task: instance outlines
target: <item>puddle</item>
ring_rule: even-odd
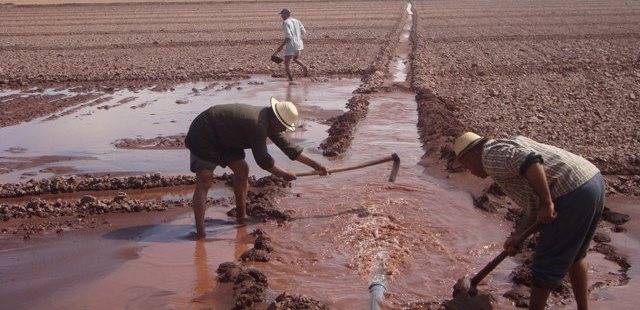
[[[177,174],[188,173],[188,150],[127,150],[114,148],[113,141],[125,138],[152,138],[186,133],[193,118],[212,105],[230,103],[242,103],[267,106],[271,96],[295,102],[299,106],[300,122],[305,129],[288,134],[311,153],[317,153],[316,148],[326,135],[327,126],[319,123],[327,118],[341,114],[345,104],[360,81],[356,79],[330,80],[323,82],[300,81],[293,85],[280,80],[259,77],[235,82],[209,82],[187,83],[174,86],[175,91],[159,92],[148,89],[133,91],[123,90],[110,94],[104,94],[98,100],[109,99],[94,106],[88,106],[56,119],[49,120],[45,117],[10,127],[0,128],[0,162],[13,162],[20,159],[27,161],[44,156],[77,157],[82,159],[39,163],[0,175],[0,182],[18,182],[23,178],[39,178],[53,175],[50,171],[64,171],[72,168],[75,173],[108,172],[159,172],[167,174]],[[45,89],[45,93],[55,95],[74,96],[73,90]],[[271,144],[270,152],[278,162],[291,162]],[[266,175],[257,167],[248,151],[247,157],[256,175]],[[0,98],[9,95],[29,95],[25,93],[11,92],[0,94]],[[67,169],[50,169],[59,165]],[[24,150],[16,154],[15,149]]]
[[[232,225],[207,224],[208,239],[197,243],[185,239],[193,229],[192,217],[188,214],[168,223],[157,225],[133,225],[98,235],[77,236],[50,240],[45,244],[28,245],[21,248],[3,250],[0,270],[11,267],[12,278],[1,281],[4,288],[0,292],[0,296],[4,296],[2,305],[14,309],[192,309],[203,301],[215,309],[229,309],[232,305],[229,294],[218,294],[215,270],[220,263],[233,260],[250,246],[245,237],[248,228],[237,228]],[[225,219],[224,209],[211,207],[206,215]]]

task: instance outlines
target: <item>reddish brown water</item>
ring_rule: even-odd
[[[0,174],[0,182],[16,182],[22,179],[46,177],[52,175],[58,167],[72,167],[75,173],[107,172],[111,173],[156,172],[171,174],[188,173],[188,152],[184,150],[138,150],[134,151],[115,148],[112,144],[116,140],[126,138],[151,138],[186,133],[190,123],[198,114],[213,105],[229,103],[243,103],[255,105],[268,106],[270,96],[296,102],[300,110],[302,129],[289,135],[304,147],[316,147],[326,134],[327,126],[319,123],[330,117],[341,114],[347,100],[360,81],[353,79],[331,80],[317,82],[305,80],[290,84],[285,81],[262,77],[239,81],[226,89],[230,82],[217,82],[215,86],[209,87],[213,82],[177,84],[171,92],[157,92],[147,88],[136,91],[120,90],[113,94],[97,92],[102,97],[111,99],[96,106],[87,106],[70,114],[53,120],[46,120],[46,117],[14,126],[0,128],[0,169],[3,162],[12,163],[18,161],[31,162],[8,173]],[[72,90],[45,89],[44,93],[71,96],[75,94]],[[39,95],[25,92],[11,91],[0,94],[0,103],[3,97],[18,94],[25,96]],[[287,157],[270,145],[270,149],[277,160],[283,160]],[[117,103],[126,98],[136,98],[124,104]],[[98,108],[107,105],[118,105],[107,110]],[[43,157],[56,159],[46,161],[33,159]],[[131,109],[144,104],[148,104],[142,108]],[[187,104],[175,104],[180,100]],[[15,153],[16,148],[22,151]]]
[[[419,162],[422,152],[417,136],[415,102],[411,93],[393,93],[372,99],[368,116],[359,126],[351,149],[345,158],[333,163],[342,166],[384,156],[396,152],[401,156],[401,169],[396,183],[387,183],[391,165],[375,167],[337,174],[327,178],[300,179],[292,190],[302,195],[281,200],[282,207],[294,209],[299,218],[285,226],[268,231],[285,251],[278,253],[282,260],[263,266],[270,277],[270,285],[277,290],[294,290],[312,296],[322,296],[338,309],[366,309],[368,304],[368,287],[373,280],[386,280],[391,302],[400,303],[415,300],[430,301],[450,297],[453,282],[498,249],[498,242],[506,232],[504,224],[473,209],[470,196],[424,174]]]
[[[305,177],[294,182],[291,193],[280,201],[280,208],[294,210],[296,219],[281,226],[269,223],[237,227],[228,223],[224,208],[210,208],[206,213],[211,220],[207,226],[208,238],[201,242],[188,241],[186,237],[193,231],[191,213],[187,212],[161,224],[140,217],[158,217],[154,214],[125,216],[129,222],[109,230],[53,236],[24,242],[0,237],[0,308],[17,309],[231,309],[230,288],[215,281],[215,270],[220,263],[235,260],[252,245],[247,235],[253,228],[262,228],[271,236],[276,249],[269,263],[255,263],[269,278],[268,299],[284,291],[310,296],[327,303],[334,309],[369,309],[368,286],[374,281],[384,282],[387,288],[386,307],[394,309],[413,301],[439,301],[450,298],[452,287],[458,278],[474,273],[498,253],[511,224],[473,208],[470,195],[450,182],[427,175],[419,164],[423,152],[418,138],[416,104],[412,93],[378,93],[372,98],[368,117],[359,125],[349,153],[338,159],[321,161],[332,167],[344,166],[398,153],[402,161],[397,183],[387,183],[391,163],[325,177]],[[195,115],[210,105],[229,102],[264,104],[270,95],[298,102],[306,130],[297,131],[293,136],[314,158],[321,158],[317,149],[327,127],[317,121],[339,114],[359,81],[351,80],[317,82],[303,81],[296,85],[271,79],[259,78],[241,82],[242,89],[193,93],[192,88],[203,89],[208,83],[180,84],[173,93],[158,93],[145,90],[134,93],[124,91],[116,93],[111,103],[134,96],[137,100],[107,111],[88,108],[56,120],[35,122],[0,129],[0,151],[5,149],[6,156],[92,156],[93,160],[73,160],[60,164],[49,163],[1,176],[2,181],[17,181],[25,173],[48,176],[39,170],[59,165],[70,166],[82,172],[103,172],[158,171],[166,173],[187,173],[186,150],[118,150],[109,144],[116,139],[140,136],[145,138],[184,132]],[[636,200],[610,201],[632,215],[628,234],[613,234],[614,244],[630,256],[630,285],[594,290],[592,309],[636,309],[630,304],[638,287],[634,279],[638,274],[640,230]],[[512,287],[508,276],[516,263],[507,258],[487,279],[481,288],[496,293],[496,309],[513,309],[512,304],[500,295]],[[406,73],[408,27],[393,70],[394,82],[403,82]],[[605,275],[618,268],[597,253],[590,253],[591,270]],[[169,192],[154,190],[149,194],[158,199],[189,198],[191,191],[184,188]],[[291,170],[304,171],[305,167],[289,161],[278,151],[270,148],[279,164]],[[210,192],[211,197],[230,196],[230,190],[220,187]],[[147,108],[133,110],[128,107],[150,102]],[[17,147],[26,149],[26,153],[14,154],[9,151]],[[576,306],[553,305],[551,309],[571,309]],[[253,174],[266,175],[252,163]],[[175,101],[187,99],[189,104],[176,106]],[[264,85],[249,85],[256,80]]]

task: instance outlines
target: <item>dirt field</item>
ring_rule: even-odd
[[[113,239],[137,250],[125,255],[128,263],[109,272],[87,270],[77,278],[90,283],[81,290],[66,286],[50,298],[60,308],[92,305],[154,309],[161,307],[264,309],[326,308],[345,309],[367,305],[366,287],[375,279],[389,282],[386,305],[390,309],[441,309],[455,278],[474,271],[501,248],[501,242],[520,212],[490,183],[446,170],[452,139],[467,129],[498,138],[519,134],[571,150],[592,160],[607,176],[609,207],[636,211],[640,189],[640,87],[640,2],[610,1],[414,1],[411,30],[404,24],[411,18],[404,1],[212,1],[199,2],[143,3],[37,6],[0,5],[0,138],[12,141],[0,145],[0,174],[13,181],[0,184],[0,244],[10,255],[32,257],[31,247],[48,250],[40,260],[67,254],[38,244],[40,240],[73,240],[79,234],[98,239],[69,247],[81,251]],[[379,181],[382,169],[289,183],[268,179],[252,180],[249,202],[255,232],[234,224],[229,175],[220,176],[208,203],[207,241],[190,243],[193,223],[188,209],[194,180],[188,169],[182,141],[190,120],[205,106],[235,100],[260,105],[271,94],[297,103],[304,118],[291,138],[329,166],[343,166],[393,152],[401,153],[402,163],[399,185]],[[609,209],[592,248],[591,298],[603,309],[624,308],[635,294],[639,248],[637,219]],[[270,62],[268,58],[282,40],[278,12],[285,6],[301,19],[307,30],[303,59],[311,68],[313,78],[284,83],[284,67]],[[2,267],[19,275],[0,280],[0,297],[9,296],[11,308],[51,306],[40,294],[74,271],[55,264],[51,281],[31,286],[30,277],[42,278],[30,259]],[[528,304],[528,260],[532,251],[528,251],[499,267],[483,287],[496,297],[495,308],[507,309]],[[559,310],[574,306],[567,282],[549,301]],[[25,0],[18,4],[67,3],[71,1]],[[80,262],[101,260],[101,256],[73,256]],[[152,268],[171,281],[140,273]],[[122,260],[120,252],[104,250],[115,261]],[[208,257],[205,248],[216,248]],[[101,174],[82,175],[87,170]]]
[[[431,128],[434,132],[430,140],[436,140],[443,135],[447,141],[463,130],[473,130],[491,136],[501,137],[523,135],[573,151],[593,161],[606,174],[640,175],[640,159],[637,151],[640,147],[640,86],[640,6],[639,2],[617,1],[562,2],[548,1],[526,4],[516,1],[493,1],[489,4],[466,1],[418,1],[413,69],[414,73],[413,87],[419,92],[431,91],[442,100],[438,107],[449,119],[441,123],[441,128]]]
[[[308,32],[305,43],[309,53],[303,56],[310,66],[314,75],[337,74],[361,74],[369,70],[387,36],[396,25],[404,4],[400,1],[365,1],[333,2],[330,7],[315,1],[279,3],[262,1],[258,3],[235,2],[231,3],[206,2],[194,4],[178,3],[148,6],[144,4],[113,5],[0,7],[0,35],[2,39],[0,58],[4,59],[0,73],[0,81],[7,85],[17,85],[56,82],[116,81],[139,80],[186,80],[244,76],[248,74],[269,74],[276,69],[282,75],[281,68],[270,62],[269,57],[283,40],[278,12],[285,6],[291,10],[293,16],[300,16]]]

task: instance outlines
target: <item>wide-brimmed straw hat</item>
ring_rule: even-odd
[[[288,101],[279,101],[272,96],[270,99],[272,109],[276,117],[283,125],[287,129],[291,131],[295,131],[295,124],[298,118],[298,113],[297,109],[293,103]]]
[[[482,142],[487,141],[488,139],[480,136],[473,132],[466,132],[460,136],[455,140],[454,147],[454,151],[456,156],[455,159],[456,161],[464,155],[473,149],[474,147]]]

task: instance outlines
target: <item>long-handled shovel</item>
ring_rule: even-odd
[[[458,280],[458,282],[454,287],[453,297],[455,298],[458,294],[466,292],[471,296],[477,295],[477,285],[507,257],[508,255],[506,250],[504,250],[491,261],[472,278],[468,283],[463,279]],[[536,222],[523,231],[521,234],[514,239],[514,244],[518,246],[527,238],[537,230],[541,226],[540,222],[536,221]]]
[[[486,310],[493,309],[489,295],[483,294],[478,294],[477,285],[497,266],[508,256],[506,250],[504,250],[481,270],[470,280],[465,277],[458,280],[453,289],[453,299],[445,301],[443,304],[447,310]],[[514,241],[515,245],[519,245],[528,237],[540,227],[540,223],[536,221],[536,222],[519,235]]]
[[[352,170],[358,169],[375,165],[381,164],[386,162],[393,161],[393,164],[390,176],[389,177],[389,182],[395,182],[399,170],[400,160],[399,156],[395,152],[389,156],[382,158],[365,162],[360,164],[347,167],[328,169],[329,174],[334,173]],[[294,174],[298,177],[307,176],[318,175],[321,173],[318,171],[313,171],[309,172],[303,172]]]

